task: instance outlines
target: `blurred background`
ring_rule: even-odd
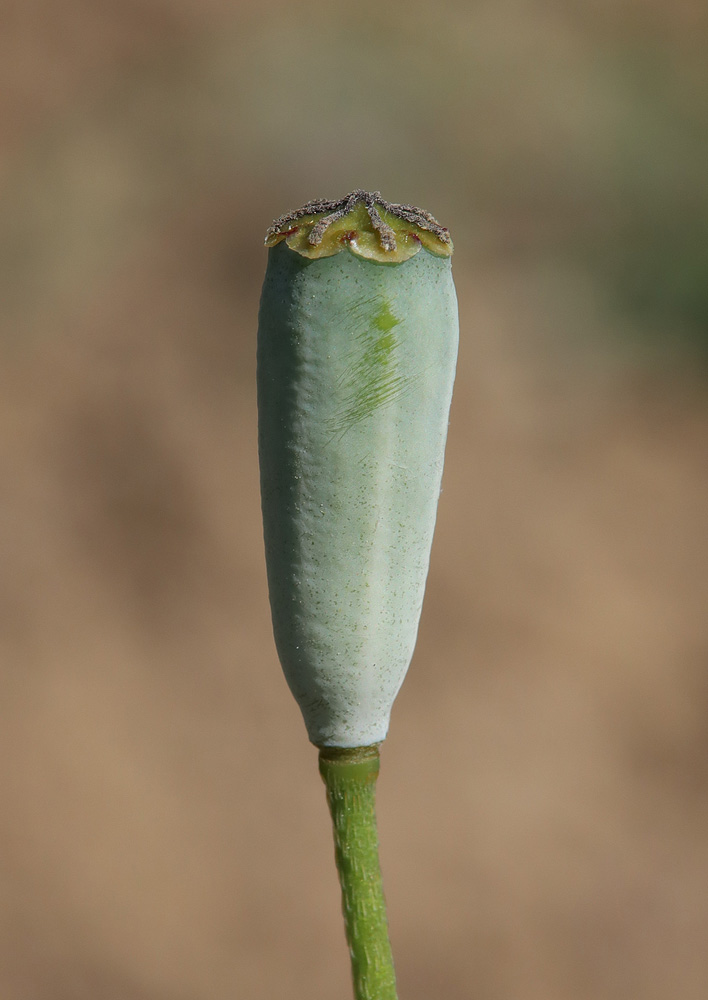
[[[382,859],[403,1000],[703,1000],[708,993],[708,532],[706,518],[708,415],[708,8],[699,0],[503,0],[341,4],[203,0],[30,0],[5,5],[0,43],[0,752],[0,994],[7,1000],[330,1000],[351,995],[329,821],[313,748],[280,672],[271,635],[260,528],[254,388],[256,316],[265,259],[262,237],[273,217],[308,200],[364,187],[426,208],[452,229],[461,320],[461,354],[437,533],[417,653],[394,712],[378,790]]]

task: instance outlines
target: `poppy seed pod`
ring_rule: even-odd
[[[276,645],[287,681],[302,710],[310,740],[321,747],[361,747],[378,743],[386,737],[391,709],[414,652],[439,496],[458,341],[457,303],[451,270],[450,234],[429,215],[413,206],[389,204],[378,195],[357,190],[339,202],[314,201],[276,221],[267,234],[268,260],[259,313],[258,348],[259,459],[268,581]]]

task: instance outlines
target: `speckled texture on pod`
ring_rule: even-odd
[[[374,744],[386,737],[392,705],[409,665],[415,645],[437,509],[458,342],[457,305],[449,258],[422,251],[398,265],[377,264],[345,251],[323,259],[307,260],[282,242],[270,249],[259,314],[258,357],[259,449],[267,570],[276,646],[289,685],[300,706],[311,742],[323,746],[353,747]]]

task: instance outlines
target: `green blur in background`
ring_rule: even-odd
[[[1,995],[8,1000],[215,1000],[348,996],[349,986],[327,809],[315,759],[277,661],[271,634],[261,536],[255,421],[255,332],[267,226],[279,214],[316,197],[340,197],[357,186],[427,209],[452,230],[462,348],[436,538],[418,649],[393,715],[378,794],[382,858],[401,997],[410,1000],[703,1000],[708,990],[708,806],[708,528],[706,522],[708,411],[708,11],[698,0],[633,0],[322,4],[39,0],[8,13],[0,39],[0,439],[4,469],[0,508],[0,776]]]

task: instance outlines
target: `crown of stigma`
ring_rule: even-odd
[[[448,229],[440,225],[431,214],[413,205],[391,203],[384,200],[379,192],[368,192],[358,189],[339,200],[318,199],[308,202],[301,208],[283,215],[273,222],[266,234],[265,245],[271,247],[284,240],[291,249],[303,256],[313,259],[331,256],[346,249],[363,258],[383,263],[399,263],[410,258],[423,247],[437,256],[450,256],[454,248]]]

